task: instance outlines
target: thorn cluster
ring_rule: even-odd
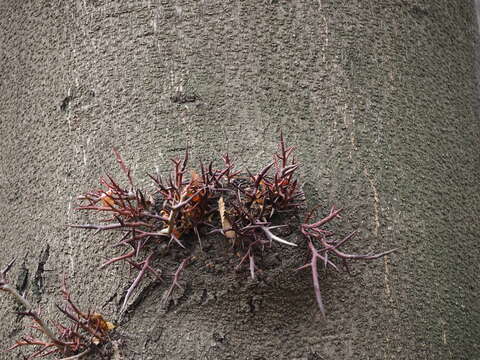
[[[222,157],[223,166],[217,170],[211,162],[207,165],[200,163],[199,172],[191,171],[187,177],[188,150],[183,159],[171,159],[173,166],[170,174],[167,178],[149,175],[156,187],[151,193],[135,187],[130,171],[118,152],[114,150],[117,161],[128,179],[128,185],[123,187],[110,176],[100,179],[101,189],[88,192],[78,198],[85,203],[76,209],[111,214],[97,224],[70,225],[74,227],[102,231],[114,231],[120,234],[118,242],[113,246],[125,248],[123,252],[107,260],[101,267],[120,261],[127,263],[138,272],[125,295],[121,311],[125,310],[129,299],[146,273],[161,280],[165,277],[160,270],[154,266],[154,261],[174,249],[187,253],[172,276],[172,282],[164,300],[169,298],[175,288],[179,286],[179,278],[191,259],[193,245],[202,246],[202,235],[218,232],[231,242],[232,248],[241,252],[238,268],[246,264],[253,279],[258,269],[256,257],[271,249],[274,243],[297,247],[297,243],[285,240],[276,234],[276,229],[290,225],[286,224],[275,225],[273,221],[278,219],[278,214],[299,212],[304,206],[305,197],[296,177],[298,164],[292,155],[294,148],[286,146],[281,134],[278,150],[273,157],[273,161],[255,174],[247,170],[245,175],[236,169],[228,154]],[[323,229],[323,225],[339,215],[340,210],[333,209],[327,217],[313,224],[301,224],[300,231],[312,256],[311,262],[301,268],[311,267],[315,293],[320,310],[324,315],[324,308],[321,300],[317,266],[317,259],[338,270],[337,266],[328,258],[329,254],[340,258],[343,264],[350,259],[375,259],[390,252],[374,255],[348,255],[337,249],[353,235],[339,241],[332,240],[333,233]]]
[[[82,312],[76,304],[71,300],[71,296],[66,287],[65,279],[63,279],[62,291],[64,302],[64,307],[56,305],[57,309],[69,320],[70,324],[66,325],[59,322],[52,321],[53,328],[40,316],[40,312],[34,309],[28,300],[16,290],[14,286],[11,286],[7,279],[7,273],[11,268],[15,260],[12,260],[0,274],[0,290],[8,293],[26,309],[18,313],[31,318],[33,322],[31,328],[44,335],[46,339],[30,335],[24,336],[6,351],[9,351],[21,347],[32,347],[36,349],[27,357],[32,359],[55,354],[68,357],[63,359],[78,359],[86,355],[91,353],[99,346],[109,341],[109,337],[108,332],[114,328],[114,325],[104,320],[101,314],[93,312]]]
[[[311,268],[314,290],[318,306],[323,316],[325,317],[325,311],[321,295],[318,273],[318,260],[322,261],[326,270],[329,266],[337,271],[341,270],[331,259],[334,257],[338,258],[347,272],[350,273],[348,264],[348,260],[373,260],[384,256],[396,250],[396,248],[382,253],[374,254],[347,254],[338,249],[356,235],[356,230],[345,237],[340,239],[335,238],[335,232],[324,229],[325,225],[334,219],[338,217],[342,209],[337,209],[332,206],[329,215],[311,224],[304,223],[300,225],[300,230],[307,242],[308,249],[311,256],[310,262],[297,269],[298,270],[307,268]],[[312,214],[307,217],[305,223],[309,221]]]

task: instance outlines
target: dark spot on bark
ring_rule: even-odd
[[[34,276],[32,286],[32,290],[33,294],[39,298],[40,298],[43,291],[44,283],[43,272],[44,274],[45,269],[45,265],[48,260],[49,256],[49,245],[47,244],[44,250],[42,250],[38,258],[39,260],[38,264],[37,269]]]
[[[413,16],[417,18],[421,18],[425,17],[429,15],[428,11],[424,8],[421,7],[417,5],[413,5],[410,11]]]
[[[29,271],[24,261],[21,266],[20,271],[18,275],[16,284],[16,288],[19,293],[23,293],[26,289],[28,284],[28,279]]]
[[[222,334],[215,332],[214,332],[212,336],[213,336],[214,341],[218,343],[222,343],[226,342],[226,336]]]
[[[307,356],[307,360],[326,360],[326,358],[322,357],[322,356],[315,352],[310,352]]]
[[[203,289],[202,292],[200,300],[200,304],[203,305],[206,303],[207,299],[208,292],[207,294],[207,289]]]
[[[177,147],[173,148],[167,149],[168,152],[174,152],[185,151],[186,149],[186,147]]]
[[[138,36],[137,38],[147,37],[149,36],[153,36],[155,33],[153,31],[149,31],[147,32],[146,32]]]
[[[17,277],[16,286],[17,291],[21,294],[25,293],[28,285],[29,270],[26,266],[25,259],[24,259]],[[16,303],[15,311],[17,312],[21,312],[26,311],[26,309],[23,305],[17,304]],[[17,313],[17,323],[19,322],[21,318],[25,315],[19,313],[18,315]],[[12,329],[12,334],[15,335],[17,331],[18,333],[20,326],[17,330],[17,326]],[[27,258],[28,254],[24,257]]]
[[[251,314],[255,313],[256,309],[254,302],[254,300],[252,296],[248,301],[248,303],[249,309]]]
[[[60,110],[63,112],[67,112],[70,103],[73,99],[73,97],[69,95],[70,96],[65,97],[61,103],[60,106]]]
[[[190,94],[180,91],[176,91],[175,94],[170,97],[170,100],[174,103],[182,104],[187,103],[195,102],[197,99],[197,97],[194,93]]]
[[[114,294],[110,296],[110,298],[102,305],[102,309],[103,308],[110,303],[114,301],[113,300],[117,297],[118,293],[116,291]]]

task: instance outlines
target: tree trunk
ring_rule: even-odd
[[[480,132],[476,103],[477,97],[475,65],[477,25],[473,3],[459,0],[351,1],[127,1],[115,3],[89,0],[81,1],[4,1],[0,8],[1,97],[0,208],[1,266],[16,256],[17,262],[9,277],[48,316],[56,317],[54,304],[59,302],[60,275],[65,274],[73,296],[82,306],[95,309],[119,324],[115,336],[122,339],[121,351],[125,359],[473,359],[480,356],[479,254]],[[397,251],[377,261],[353,264],[353,275],[320,271],[326,320],[319,314],[308,271],[294,272],[294,265],[306,262],[306,245],[292,260],[288,251],[279,260],[282,266],[254,282],[246,272],[234,272],[238,258],[228,250],[211,249],[185,270],[182,282],[185,290],[176,292],[175,301],[166,309],[159,300],[169,284],[144,280],[125,316],[119,318],[119,307],[134,273],[122,263],[99,270],[98,266],[118,251],[110,247],[113,237],[69,228],[65,224],[90,222],[94,217],[75,211],[78,195],[98,185],[98,178],[106,173],[123,178],[111,149],[118,148],[140,186],[152,186],[145,173],[168,172],[170,157],[182,156],[188,146],[192,165],[229,153],[241,168],[257,170],[266,164],[277,147],[280,129],[290,145],[295,145],[309,208],[320,203],[319,215],[326,214],[332,205],[344,208],[343,220],[332,225],[341,233],[357,229],[360,236],[349,244],[348,250],[363,252]],[[0,335],[5,349],[26,333],[29,320],[16,315],[12,299],[0,296]],[[20,358],[19,350],[0,354],[0,359]]]

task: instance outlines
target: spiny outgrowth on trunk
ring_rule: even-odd
[[[351,233],[345,237],[338,239],[335,233],[324,228],[327,223],[338,217],[342,209],[338,209],[332,207],[329,214],[316,222],[309,224],[305,223],[300,225],[300,230],[307,242],[308,249],[311,256],[310,262],[296,270],[311,268],[314,290],[318,306],[323,316],[325,316],[325,311],[321,295],[318,273],[318,260],[322,261],[325,269],[330,267],[340,272],[340,268],[331,260],[335,257],[340,260],[345,270],[349,273],[348,260],[373,260],[384,256],[396,250],[396,248],[382,253],[374,254],[347,254],[338,249],[356,235],[356,231]],[[310,220],[312,213],[307,217],[306,222]]]
[[[277,229],[290,226],[285,215],[299,213],[304,207],[305,197],[296,175],[299,165],[293,156],[294,147],[287,147],[281,134],[278,150],[273,156],[273,161],[254,174],[247,170],[243,173],[237,170],[228,154],[222,157],[223,165],[216,169],[211,161],[207,166],[200,162],[199,171],[187,171],[188,151],[182,159],[171,159],[173,166],[168,178],[149,175],[156,187],[149,192],[135,187],[130,171],[118,152],[114,150],[116,158],[129,183],[125,188],[108,175],[99,181],[103,188],[85,193],[78,198],[85,203],[76,209],[112,214],[109,218],[104,219],[98,224],[70,225],[74,227],[102,231],[120,232],[120,238],[113,246],[126,248],[123,253],[115,255],[104,263],[101,267],[123,260],[138,271],[125,295],[121,312],[125,311],[129,299],[145,275],[149,274],[162,281],[167,276],[171,276],[171,285],[163,300],[168,300],[175,288],[180,287],[179,281],[181,274],[193,258],[193,249],[196,244],[202,248],[202,236],[217,232],[222,234],[230,243],[233,252],[241,255],[236,269],[246,265],[253,279],[259,269],[257,258],[272,249],[274,243],[298,248],[303,242],[312,256],[311,262],[303,267],[311,267],[315,293],[320,310],[324,315],[324,308],[321,300],[317,264],[318,259],[333,268],[339,269],[328,257],[329,253],[341,259],[344,264],[350,259],[375,259],[390,252],[373,255],[348,255],[337,249],[351,236],[338,242],[332,240],[333,234],[321,227],[337,216],[340,211],[333,208],[330,214],[324,219],[312,224],[302,224],[299,231],[305,242],[284,239],[278,235]],[[153,265],[155,259],[160,259],[173,248],[184,254],[176,271],[167,275]]]
[[[59,322],[53,321],[45,321],[38,310],[35,310],[31,304],[24,295],[19,293],[14,286],[10,284],[7,278],[7,274],[13,265],[14,259],[0,272],[0,290],[8,293],[19,303],[26,309],[18,313],[31,318],[33,322],[31,328],[44,336],[25,335],[16,341],[14,345],[6,350],[9,351],[22,347],[29,347],[34,348],[33,352],[28,356],[28,359],[40,358],[53,354],[60,356],[64,359],[79,359],[98,350],[100,346],[110,341],[109,332],[116,327],[111,323],[105,320],[101,314],[94,312],[84,312],[72,301],[70,293],[67,289],[65,279],[63,278],[62,291],[64,302],[64,306],[55,305],[59,312],[68,319],[70,325],[65,325]]]

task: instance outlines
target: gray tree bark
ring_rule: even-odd
[[[399,251],[375,262],[353,264],[356,277],[345,274],[320,274],[328,319],[322,320],[317,309],[308,272],[276,271],[268,281],[250,282],[246,273],[234,273],[235,260],[212,270],[199,260],[184,273],[185,290],[167,312],[158,301],[167,285],[144,284],[127,316],[118,322],[124,359],[474,359],[480,356],[479,254],[480,132],[476,103],[475,48],[477,28],[473,3],[461,0],[347,1],[136,1],[112,2],[87,0],[83,1],[3,1],[0,7],[0,142],[0,212],[1,264],[18,257],[10,278],[18,285],[26,274],[26,296],[42,307],[44,314],[54,316],[54,304],[59,302],[59,276],[65,272],[73,295],[83,307],[93,307],[113,320],[132,275],[124,264],[98,271],[98,265],[113,254],[108,237],[67,228],[65,224],[85,222],[89,217],[74,211],[77,195],[97,185],[98,178],[106,172],[122,177],[110,148],[117,147],[143,186],[150,186],[145,173],[168,170],[170,157],[181,155],[188,144],[193,163],[229,152],[241,167],[257,169],[270,160],[282,129],[289,143],[296,146],[309,205],[320,203],[323,214],[333,205],[346,208],[343,221],[334,225],[343,232],[358,229],[361,236],[350,244],[351,251],[384,251],[398,246]],[[0,296],[2,348],[24,334],[29,320],[17,318],[12,300]],[[20,358],[19,352],[0,353],[0,359]],[[228,253],[210,254],[210,259],[226,257]],[[286,264],[294,263],[286,256],[281,261]]]

